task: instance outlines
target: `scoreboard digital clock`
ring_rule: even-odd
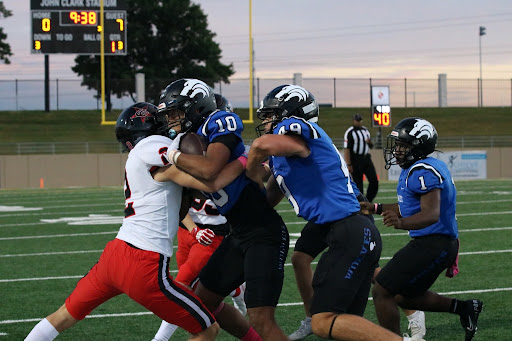
[[[371,107],[372,123],[372,127],[391,127],[391,112],[389,90],[389,86],[371,86]]]
[[[104,28],[101,24],[99,1],[42,0],[31,0],[31,14],[32,28],[31,53],[38,54],[70,53],[75,54],[100,54],[101,33],[102,29],[104,33],[104,53],[110,55],[127,55],[127,38],[126,11],[118,8],[118,1],[105,1],[104,10]]]
[[[390,127],[391,125],[391,110],[389,105],[377,105],[372,107],[372,127]]]

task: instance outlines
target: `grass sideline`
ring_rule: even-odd
[[[0,341],[22,340],[37,322],[60,306],[79,280],[97,260],[106,242],[115,237],[123,215],[124,195],[121,187],[105,188],[72,188],[48,189],[0,190],[0,293]],[[479,319],[479,330],[474,340],[509,340],[512,321],[512,307],[509,303],[512,279],[511,247],[512,233],[512,181],[508,180],[456,181],[458,193],[457,209],[461,244],[459,263],[461,273],[452,279],[441,276],[435,284],[433,290],[461,299],[478,298],[484,300],[484,310]],[[109,340],[150,340],[160,325],[160,320],[122,294],[94,310],[91,316],[59,336],[58,340]],[[285,269],[285,281],[276,318],[286,333],[291,333],[298,327],[304,315],[289,260],[294,247],[290,247]],[[427,332],[426,339],[443,341],[463,339],[463,331],[456,315],[426,313]],[[376,222],[382,235],[383,243],[382,266],[402,246],[410,239],[403,231],[396,231],[383,225],[378,216]],[[284,201],[276,207],[287,223],[293,242],[305,223],[294,215],[291,205]],[[376,200],[384,203],[396,201],[396,183],[383,182]],[[376,323],[373,302],[369,301],[365,317]],[[222,331],[217,340],[228,341],[235,340]],[[185,333],[179,330],[172,340],[185,340]],[[402,317],[402,331],[407,332],[406,319]],[[306,341],[321,340],[311,335]],[[6,207],[19,206],[9,212]],[[175,270],[174,257],[170,262]]]
[[[75,142],[110,141],[115,140],[114,129],[112,125],[100,126],[100,112],[95,110],[88,111],[53,111],[49,112],[39,111],[6,111],[0,112],[0,134],[2,143],[17,142]],[[392,126],[396,125],[403,118],[413,116],[419,116],[431,121],[437,129],[440,136],[501,136],[510,135],[510,128],[512,124],[512,107],[489,107],[481,108],[471,107],[469,108],[392,108]],[[332,138],[342,138],[345,131],[352,123],[352,115],[357,112],[363,114],[364,122],[374,137],[377,132],[377,128],[371,128],[369,108],[329,108],[321,107],[319,123]],[[255,123],[245,125],[243,137],[251,140],[257,136],[254,129],[259,122],[258,118],[254,117]],[[248,119],[248,108],[235,108],[235,112],[239,114],[243,119]],[[106,115],[107,120],[115,121],[121,111],[114,111]],[[385,137],[393,128],[382,128],[382,133]]]

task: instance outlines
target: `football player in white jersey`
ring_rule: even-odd
[[[210,192],[216,191],[227,185],[243,171],[243,161],[235,160],[223,169],[222,176],[211,182],[197,180],[176,168],[167,158],[167,150],[176,149],[179,144],[179,138],[172,140],[162,135],[163,127],[156,117],[157,108],[152,104],[141,102],[133,105],[124,110],[119,117],[116,124],[116,137],[130,151],[125,168],[125,217],[116,238],[107,244],[99,260],[89,272],[78,282],[76,287],[60,308],[37,324],[28,335],[26,340],[52,340],[62,331],[71,327],[84,318],[94,309],[114,296],[124,293],[165,321],[178,325],[190,333],[190,340],[214,340],[219,330],[219,326],[214,317],[193,292],[184,286],[177,283],[169,276],[169,260],[173,252],[173,239],[178,228],[183,186]],[[200,243],[208,243],[208,236],[202,231],[196,231],[194,236]]]

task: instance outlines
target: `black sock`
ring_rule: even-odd
[[[450,311],[450,312],[455,314],[460,315],[465,311],[465,301],[462,301],[457,299],[453,299],[451,304]]]

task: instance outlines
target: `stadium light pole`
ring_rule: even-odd
[[[479,28],[479,52],[480,72],[480,82],[480,106],[483,107],[483,90],[482,71],[482,61],[481,42],[481,37],[486,34],[485,30],[487,29],[481,25]]]

